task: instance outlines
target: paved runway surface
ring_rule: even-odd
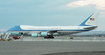
[[[105,38],[99,37],[73,37],[75,41],[76,40],[82,40],[80,39],[89,40],[94,39],[98,40],[102,39],[100,40],[105,40]],[[65,36],[62,36],[58,37],[54,37],[54,39],[67,39],[67,37]],[[34,39],[44,39],[44,37],[33,37],[33,38]],[[27,36],[29,37],[24,37],[25,39],[29,38],[28,39],[32,38],[31,36]]]
[[[45,39],[42,37],[35,37],[37,38],[33,37],[35,38],[28,36],[30,37],[24,37],[23,39],[13,40],[16,41],[65,41],[78,42],[105,42],[105,38],[99,37],[72,37],[75,39],[67,39],[67,37],[56,37],[53,39]]]
[[[63,41],[65,42],[61,41],[60,42],[54,41],[55,42],[51,41],[23,41],[25,42],[21,41],[9,41],[11,42],[3,41],[5,42],[1,41],[0,44],[0,54],[3,55],[43,55],[43,54],[47,55],[48,54],[49,55],[55,53],[71,52],[86,51],[105,51],[105,42],[75,42]],[[104,52],[103,54],[105,54]]]

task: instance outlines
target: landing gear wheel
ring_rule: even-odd
[[[50,37],[53,39],[54,39],[54,37]]]
[[[49,37],[44,37],[46,39]]]
[[[73,39],[73,37],[70,37],[70,39]]]
[[[50,36],[46,37],[43,38],[47,39],[54,39],[54,37],[53,36]]]
[[[54,39],[54,37],[52,35],[48,37],[52,38],[50,39]]]

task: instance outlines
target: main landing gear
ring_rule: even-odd
[[[46,39],[53,39],[55,38],[51,35],[47,36],[49,37],[43,37]]]

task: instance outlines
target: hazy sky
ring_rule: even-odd
[[[100,12],[100,14],[97,20],[97,24],[99,27],[95,30],[98,30],[105,31],[105,24],[104,26],[105,22],[105,0],[0,0],[0,31],[5,31],[10,28],[16,25],[26,25],[43,26],[57,26],[55,25],[60,26],[75,26],[79,25],[82,22],[89,16],[93,13],[96,12]]]

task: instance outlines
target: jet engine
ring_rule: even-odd
[[[31,36],[34,37],[39,37],[41,35],[37,33],[32,33]]]
[[[46,36],[51,35],[51,33],[47,32],[42,32],[40,33],[32,33],[31,36],[34,37],[48,37]]]

